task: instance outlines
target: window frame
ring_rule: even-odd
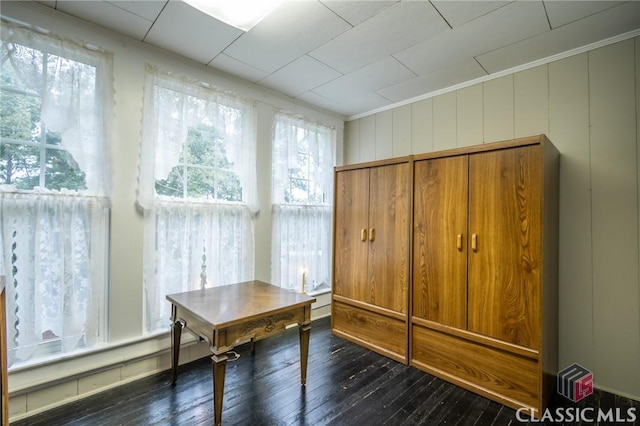
[[[54,348],[64,346],[65,334],[59,330],[60,336],[46,337],[44,331],[40,341],[27,359],[14,362],[15,350],[25,350],[23,346],[13,347],[9,354],[9,370],[13,371],[58,361],[78,354],[91,352],[101,349],[108,340],[109,285],[110,213],[110,190],[108,182],[92,188],[87,181],[91,168],[84,170],[77,163],[69,147],[64,143],[62,134],[54,132],[61,139],[59,146],[50,142],[48,124],[42,113],[49,88],[49,76],[48,57],[52,56],[94,69],[92,77],[93,84],[92,97],[95,108],[91,109],[95,122],[93,145],[95,152],[106,157],[101,160],[105,165],[109,162],[105,148],[109,142],[113,102],[112,56],[109,52],[68,39],[63,40],[58,36],[33,30],[30,26],[17,25],[2,19],[2,43],[19,45],[26,49],[41,52],[43,60],[39,91],[30,91],[25,88],[2,85],[2,91],[24,97],[38,98],[40,112],[38,120],[30,123],[40,131],[37,141],[0,136],[0,144],[34,147],[38,150],[38,183],[29,189],[18,189],[13,183],[0,185],[0,208],[4,203],[19,202],[40,202],[51,198],[67,202],[79,203],[100,214],[99,223],[104,224],[95,228],[100,235],[90,234],[91,246],[87,249],[90,257],[94,257],[93,253],[103,253],[100,271],[87,273],[86,279],[94,297],[100,297],[89,309],[92,318],[86,317],[84,324],[93,323],[95,328],[83,331],[80,345],[68,350]],[[64,152],[75,165],[78,172],[83,173],[84,189],[52,188],[47,181],[47,159],[52,150]],[[0,273],[7,276],[6,288],[10,293],[15,285],[13,251],[17,248],[7,235],[0,235]],[[103,171],[108,173],[108,166],[94,172],[101,175],[94,177],[96,181],[104,181]],[[41,284],[35,282],[29,285],[36,287]],[[58,315],[64,319],[64,309]],[[61,288],[68,285],[64,282],[60,282]],[[16,303],[8,298],[7,304]],[[70,163],[66,162],[62,167],[66,167]],[[92,340],[92,344],[87,344],[87,340]],[[9,337],[14,334],[9,331]]]

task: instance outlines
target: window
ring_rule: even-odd
[[[145,93],[143,135],[140,164],[139,203],[144,210],[145,231],[144,263],[145,319],[147,332],[166,331],[170,323],[170,304],[166,299],[167,294],[233,283],[254,279],[254,250],[253,219],[257,206],[253,105],[237,96],[215,90],[202,83],[166,73],[148,65]]]
[[[273,178],[272,201],[273,206],[272,263],[272,281],[286,288],[315,293],[330,289],[333,182],[335,132],[333,128],[301,118],[278,112],[275,116],[273,131]]]
[[[7,292],[8,356],[10,365],[43,360],[76,350],[86,349],[105,339],[106,292],[109,197],[108,157],[105,150],[111,107],[111,56],[105,53],[2,21],[1,46],[0,145],[0,275],[6,275]]]

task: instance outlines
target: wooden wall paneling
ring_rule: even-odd
[[[456,92],[451,92],[433,98],[433,145],[434,151],[438,151],[456,147],[457,139],[456,130],[457,132],[456,117]]]
[[[413,282],[412,304],[413,308],[413,316],[455,327],[466,329],[467,325],[467,226],[468,200],[468,156],[461,155],[436,159],[416,161],[414,165]]]
[[[415,154],[433,151],[433,102],[431,98],[426,100],[416,102],[410,105],[412,114],[411,126],[412,154]]]
[[[564,308],[559,311],[559,367],[563,368],[576,362],[588,369],[594,369],[593,314],[593,291],[591,226],[592,222],[591,205],[589,117],[588,55],[584,53],[549,64],[549,111],[550,137],[560,152],[560,194],[559,293],[559,304]]]
[[[359,119],[360,125],[360,141],[359,162],[375,161],[376,157],[376,118],[375,114]]]
[[[406,105],[392,109],[392,128],[393,136],[392,157],[399,157],[412,154],[411,150],[412,148],[412,133],[411,129],[412,111],[411,105]]]
[[[457,147],[461,147],[482,144],[484,140],[483,121],[483,84],[477,84],[457,91]]]
[[[508,75],[483,83],[484,97],[484,103],[483,107],[484,115],[484,142],[506,140],[514,138],[514,100],[513,75]]]
[[[345,151],[344,164],[351,164],[358,163],[360,160],[359,156],[360,148],[360,119],[345,122],[344,151]]]
[[[628,89],[636,84],[634,39],[631,39],[589,52],[589,76],[591,131],[592,184],[594,304],[594,338],[596,357],[596,377],[599,385],[633,395],[639,395],[640,347],[640,306],[638,260],[638,197],[635,92]]]
[[[519,72],[514,75],[514,114],[515,138],[538,134],[549,135],[549,114],[548,65],[544,65]]]
[[[375,114],[375,150],[376,160],[388,159],[393,157],[393,114],[391,110],[386,111]]]

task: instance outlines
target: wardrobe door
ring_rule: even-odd
[[[463,329],[467,327],[467,229],[468,183],[468,156],[459,156],[417,161],[414,165],[414,223],[413,246],[413,316]]]
[[[369,303],[401,313],[407,313],[409,266],[409,256],[410,184],[411,170],[409,162],[375,167],[370,169],[369,232],[369,272],[367,294],[364,300]]]
[[[364,300],[367,295],[367,283],[368,271],[367,267],[368,251],[369,175],[369,168],[341,171],[336,173],[335,191],[334,270],[334,294],[356,300]]]
[[[535,145],[471,154],[469,161],[469,227],[468,330],[511,343],[535,349],[540,347],[541,251],[541,214],[542,170],[541,151],[539,145]]]

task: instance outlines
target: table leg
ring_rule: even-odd
[[[221,421],[222,407],[226,366],[227,360],[228,358],[226,354],[212,355],[213,367],[213,391],[214,413],[214,422],[215,426],[221,426]]]
[[[301,324],[299,327],[300,343],[300,355],[301,377],[301,383],[303,386],[306,385],[307,368],[308,352],[309,343],[310,337],[310,331],[311,327],[309,323],[305,324]]]
[[[177,371],[178,367],[181,337],[182,328],[184,327],[184,323],[178,320],[174,320],[171,327],[171,363],[172,367],[171,374],[171,380],[172,384],[175,384],[177,380]]]

